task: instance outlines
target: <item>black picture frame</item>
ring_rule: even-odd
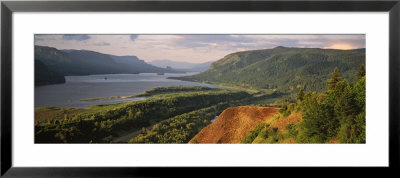
[[[138,11],[181,12],[191,11],[214,12],[218,11],[233,12],[241,11],[254,12],[261,12],[268,11],[279,12],[283,11],[304,12],[328,11],[335,12],[389,12],[389,42],[389,128],[389,168],[376,168],[386,170],[396,170],[399,166],[399,116],[400,88],[399,84],[400,78],[400,50],[399,46],[400,40],[400,0],[391,1],[2,1],[1,4],[1,175],[8,177],[115,177],[142,176],[156,176],[175,175],[180,171],[175,168],[143,168],[117,167],[97,168],[93,167],[87,168],[21,168],[12,166],[12,47],[12,24],[13,12],[115,12]],[[197,175],[206,174],[212,172],[200,170],[197,168],[185,168],[185,172],[192,172]],[[235,168],[233,173],[242,170]],[[251,171],[259,172],[261,169],[255,169]],[[362,170],[377,170],[369,168]],[[298,171],[303,173],[308,171]]]

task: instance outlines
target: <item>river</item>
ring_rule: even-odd
[[[174,77],[198,74],[196,73],[186,73],[182,74],[172,73],[166,73],[163,75],[159,75],[155,73],[141,73],[139,74],[107,74],[99,75],[77,76],[66,76],[66,83],[62,84],[58,84],[35,87],[35,107],[54,106],[64,107],[85,108],[89,105],[95,105],[116,103],[137,100],[146,99],[143,97],[137,97],[121,99],[121,98],[103,100],[81,101],[82,99],[103,97],[120,96],[127,96],[141,93],[152,88],[159,87],[180,86],[178,85],[187,86],[200,86],[217,87],[212,85],[198,82],[192,82],[170,79],[167,77]]]

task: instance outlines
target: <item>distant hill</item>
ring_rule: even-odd
[[[113,60],[117,63],[129,65],[135,65],[133,66],[142,65],[146,65],[146,61],[145,63],[144,60],[140,60],[138,57],[134,56],[118,56],[110,55]]]
[[[47,68],[45,64],[42,62],[38,60],[35,60],[35,86],[46,85],[50,84],[54,84],[65,83],[65,77],[62,75]]]
[[[59,73],[63,75],[83,75],[100,74],[141,73],[174,73],[179,72],[172,69],[168,69],[156,67],[146,63],[135,56],[117,56],[86,50],[59,50],[55,48],[43,46],[35,46],[35,60],[39,60],[45,64],[48,68]]]
[[[365,53],[366,52],[366,48],[360,48],[358,49],[353,49],[353,51],[356,51]]]
[[[169,66],[176,69],[187,69],[193,67],[195,64],[196,63],[184,62],[169,60],[153,60],[148,63],[158,67],[165,68],[168,66]]]
[[[277,47],[272,49],[256,50],[247,51],[232,53],[217,61],[211,64],[210,69],[197,75],[181,77],[176,79],[213,83],[221,83],[250,88],[267,89],[275,89],[286,92],[295,92],[302,88],[311,91],[320,91],[326,89],[326,84],[332,73],[335,67],[339,67],[340,75],[351,82],[356,80],[355,74],[363,63],[365,66],[365,49],[351,50],[320,49],[318,48],[297,48]]]
[[[203,63],[196,63],[184,62],[168,60],[154,60],[150,62],[149,63],[155,66],[163,68],[170,67],[181,71],[194,72],[202,72],[208,70],[210,66],[214,61],[207,62]]]
[[[214,61],[209,61],[211,62],[207,62],[194,65],[193,67],[188,70],[190,70],[196,72],[202,72],[208,70],[213,62],[216,62]]]
[[[250,130],[252,130],[256,125],[269,119],[274,115],[278,113],[278,108],[261,107],[253,106],[241,106],[237,107],[231,107],[223,111],[217,119],[212,123],[206,127],[202,129],[199,133],[190,140],[189,143],[239,143],[246,136],[250,134]]]

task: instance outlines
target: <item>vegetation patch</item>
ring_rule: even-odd
[[[212,106],[222,102],[247,98],[252,96],[244,92],[214,91],[184,94],[157,99],[150,99],[139,101],[107,105],[92,106],[88,109],[73,110],[65,112],[63,108],[56,108],[55,111],[48,109],[36,110],[40,113],[52,112],[63,112],[65,113],[61,119],[59,118],[52,122],[48,122],[44,119],[39,119],[35,126],[35,143],[85,143],[94,142],[98,143],[111,142],[114,137],[119,136],[126,131],[139,130],[169,118],[206,107]]]
[[[261,142],[256,139],[260,134],[266,143],[357,143],[366,143],[365,116],[365,69],[362,65],[356,75],[357,80],[353,85],[340,77],[337,67],[332,74],[327,86],[327,90],[318,94],[315,92],[305,92],[301,89],[297,95],[297,102],[293,103],[288,102],[284,102],[278,114],[273,119],[269,120],[268,124],[263,123],[253,129],[250,133],[242,142],[247,143]],[[266,134],[267,138],[263,138]],[[277,129],[272,131],[270,129]],[[267,134],[264,132],[267,130]]]
[[[202,86],[173,86],[171,87],[159,87],[153,88],[141,94],[135,95],[138,96],[151,96],[163,94],[181,92],[196,92],[203,91],[220,90],[217,88],[213,88]]]

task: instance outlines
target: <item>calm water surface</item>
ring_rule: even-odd
[[[142,73],[140,74],[108,74],[100,75],[78,76],[66,76],[66,83],[62,84],[50,85],[35,87],[35,107],[50,106],[70,107],[83,108],[89,105],[109,104],[135,100],[139,100],[146,99],[143,97],[136,97],[132,98],[89,101],[80,101],[81,99],[102,97],[121,96],[128,96],[134,94],[138,94],[155,87],[162,87],[177,86],[181,85],[186,86],[200,86],[217,87],[212,85],[203,83],[182,81],[179,80],[167,79],[167,77],[172,77],[189,75],[193,75],[197,73],[173,74],[167,73],[164,75],[158,75],[155,73]]]

